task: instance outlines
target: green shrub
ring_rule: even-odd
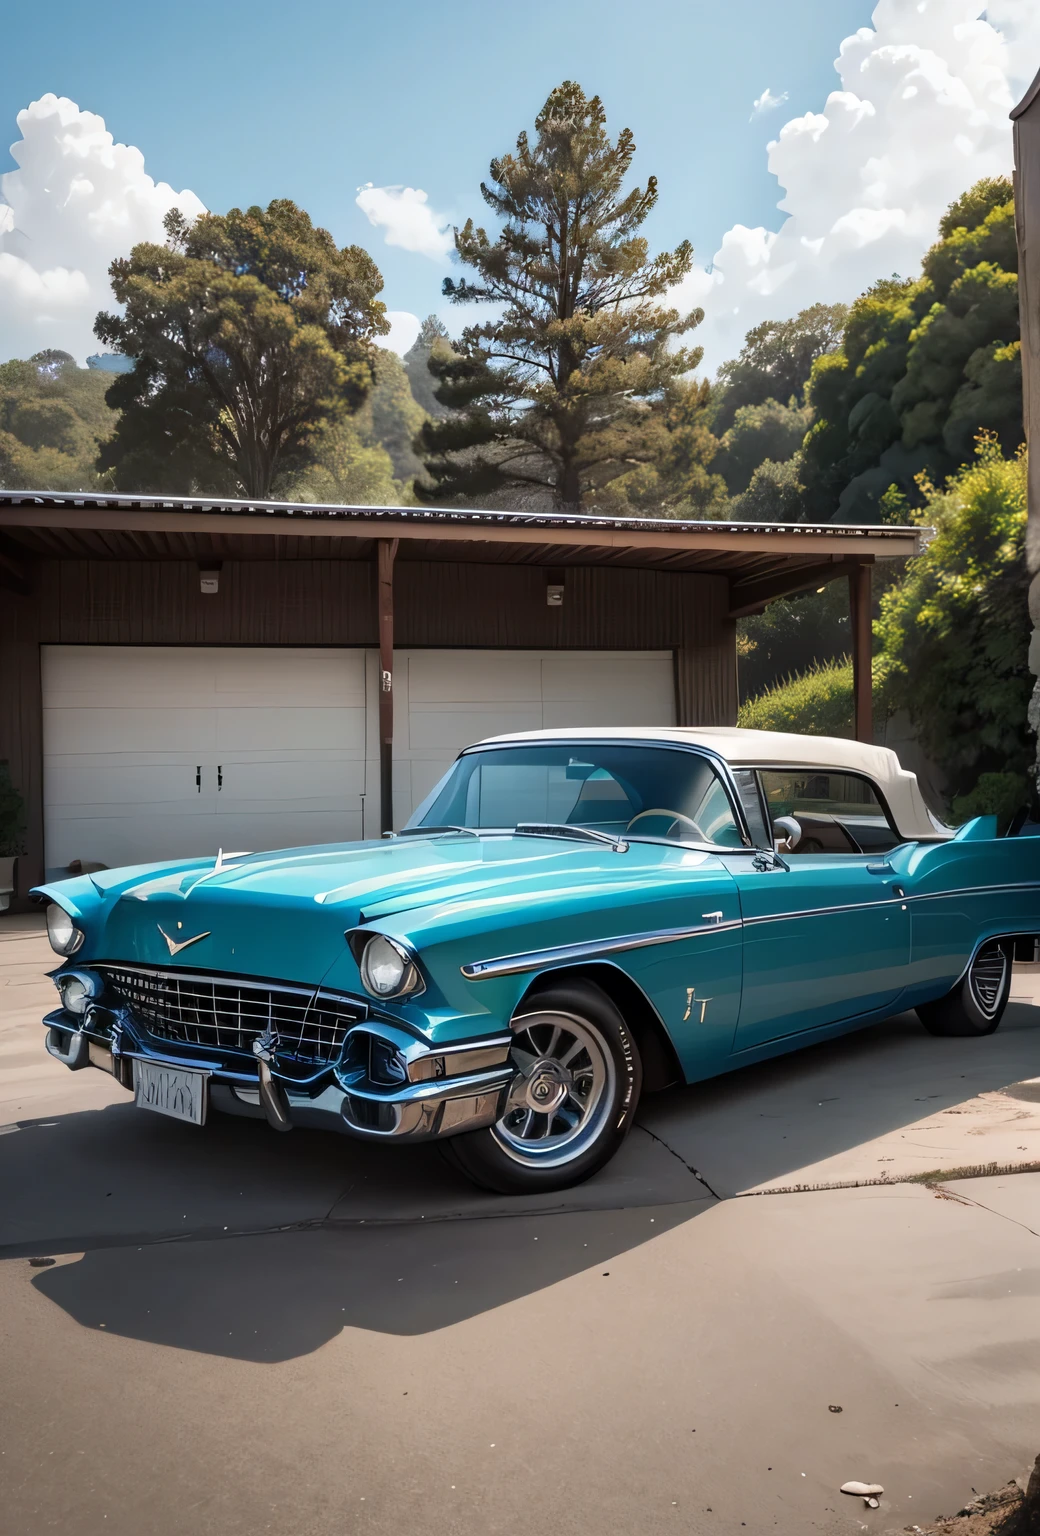
[[[851,659],[847,658],[814,666],[800,675],[790,677],[745,703],[738,712],[738,725],[746,728],[848,738],[852,736],[853,720],[853,668]]]
[[[904,580],[885,594],[876,626],[877,666],[893,708],[906,708],[922,748],[937,766],[955,804],[982,791],[983,784],[1000,777],[1025,778],[1035,754],[1026,719],[1033,682],[1028,666],[1029,624],[1025,553],[1026,509],[1026,462],[1023,452],[1006,459],[994,435],[981,434],[974,462],[951,477],[942,491],[923,482],[926,503],[917,519],[936,528],[936,535],[921,556],[909,562]]]
[[[979,816],[996,815],[1001,832],[1007,828],[1015,814],[1032,799],[1033,786],[1027,775],[1008,773],[986,773],[981,775],[975,787],[970,793],[953,798],[951,821],[956,826]]]

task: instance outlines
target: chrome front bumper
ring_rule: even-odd
[[[59,1009],[45,1017],[47,1052],[73,1070],[92,1066],[110,1073],[124,1088],[133,1089],[133,1060],[137,1058],[206,1074],[212,1109],[267,1121],[279,1131],[297,1126],[332,1130],[370,1139],[423,1140],[453,1135],[489,1126],[499,1119],[516,1069],[508,1059],[513,1036],[503,1033],[470,1042],[438,1047],[381,1021],[366,1020],[349,1031],[341,1060],[328,1070],[323,1083],[300,1085],[278,1074],[276,1061],[241,1059],[241,1068],[193,1054],[190,1046],[157,1049],[129,1027],[133,1023],[104,1008],[90,1008],[82,1019]],[[399,1080],[377,1081],[372,1076],[374,1060],[392,1063]]]

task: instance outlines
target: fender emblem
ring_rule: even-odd
[[[688,1021],[695,1005],[700,1004],[700,1018],[699,1022],[703,1023],[705,1019],[707,1004],[714,999],[710,998],[697,999],[695,995],[696,987],[687,987],[686,992],[687,996],[686,1009],[683,1015],[683,1022]]]
[[[178,942],[172,938],[157,924],[158,930],[166,942],[170,955],[173,956],[193,944],[211,935],[209,931],[190,937],[183,941]]]

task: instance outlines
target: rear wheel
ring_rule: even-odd
[[[935,1036],[964,1037],[988,1035],[997,1029],[1009,998],[1012,975],[1012,944],[1005,940],[994,940],[980,946],[962,980],[946,997],[917,1007],[918,1015],[927,1030]]]
[[[500,1119],[493,1127],[452,1138],[441,1146],[446,1158],[479,1186],[502,1193],[539,1193],[565,1188],[587,1179],[606,1164],[624,1140],[634,1118],[643,1079],[637,1047],[619,1010],[599,988],[587,982],[561,982],[525,1001],[522,1014],[513,1019],[514,1041],[510,1056],[517,1071]]]

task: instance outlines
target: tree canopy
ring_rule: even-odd
[[[48,349],[27,360],[12,360],[0,366],[0,484],[7,488],[27,488],[65,491],[97,489],[101,483],[94,464],[100,444],[111,431],[115,418],[104,397],[112,376],[79,367],[69,353]]]
[[[771,400],[783,406],[792,401],[799,407],[815,361],[839,348],[848,311],[844,304],[827,305],[820,303],[807,308],[791,319],[764,322],[747,333],[744,345],[738,357],[722,365],[717,376],[714,428],[719,437],[733,427],[738,412],[743,408],[760,406]]]
[[[977,433],[992,430],[1007,453],[1022,442],[1022,393],[1015,223],[1011,182],[1003,177],[981,181],[953,205],[940,223],[940,238],[925,257],[921,277],[881,279],[851,306],[840,350],[821,357],[814,366],[807,396],[815,417],[804,451],[805,515],[811,519],[866,522],[878,521],[881,498],[893,484],[912,504],[921,502],[915,477],[923,473],[937,483],[970,460]]]
[[[1025,800],[1027,771],[1036,753],[1026,721],[1032,685],[1027,658],[1030,628],[1024,548],[1026,521],[1026,468],[1024,454],[1005,458],[994,434],[981,437],[975,462],[955,473],[942,491],[926,484],[920,520],[937,528],[936,536],[921,556],[909,563],[905,579],[885,593],[876,630],[881,674],[890,706],[907,710],[921,744],[941,769],[953,803],[974,791],[982,775],[1001,774],[1020,782],[1021,798]]]
[[[657,179],[624,191],[636,144],[628,128],[610,141],[603,104],[567,81],[551,93],[536,120],[535,142],[521,132],[514,152],[495,159],[481,195],[502,226],[495,239],[471,220],[454,236],[458,257],[474,278],[445,279],[444,292],[453,303],[494,307],[494,318],[466,327],[452,357],[431,356],[430,365],[440,382],[436,398],[454,414],[424,426],[422,440],[428,478],[418,492],[429,500],[486,497],[508,490],[549,498],[562,507],[576,508],[638,464],[651,464],[657,452],[660,425],[646,403],[657,400],[698,363],[701,353],[673,345],[703,318],[700,311],[685,315],[656,302],[691,270],[692,248],[685,241],[672,253],[651,258],[640,228],[657,202]]]
[[[134,369],[112,382],[107,399],[121,414],[115,434],[102,451],[101,466],[112,470],[117,485],[130,484],[136,489],[238,489],[248,497],[268,498],[278,477],[306,464],[316,435],[362,403],[374,377],[374,339],[388,330],[384,306],[377,298],[383,282],[371,256],[357,245],[338,249],[329,233],[289,200],[277,200],[268,207],[201,215],[189,224],[176,209],[166,216],[167,244],[140,244],[110,268],[114,296],[124,313],[99,315],[94,330],[101,341],[137,361]]]

